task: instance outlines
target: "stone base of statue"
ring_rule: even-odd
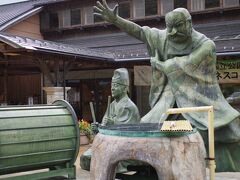
[[[90,176],[91,180],[112,180],[115,175],[116,168],[119,162],[123,160],[137,160],[151,165],[156,171],[159,179],[197,180],[206,179],[206,174],[205,157],[206,157],[204,144],[200,134],[198,132],[187,135],[176,137],[132,137],[109,135],[99,133],[95,138],[92,147],[92,153],[93,151],[91,162]]]
[[[85,170],[90,171],[90,166],[92,153],[92,149],[90,147],[88,150],[83,153],[80,157],[80,165],[81,169]]]

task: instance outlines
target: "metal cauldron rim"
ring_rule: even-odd
[[[160,137],[179,136],[186,136],[197,132],[197,128],[193,128],[193,131],[189,132],[162,132],[160,131],[162,124],[159,125],[158,123],[141,123],[139,124],[123,124],[119,125],[101,126],[99,128],[99,133],[105,135],[115,136],[132,137]]]

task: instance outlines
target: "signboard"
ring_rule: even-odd
[[[220,60],[222,61],[217,61],[217,66],[216,64],[217,70],[217,77],[219,81],[219,83],[223,84],[226,83],[240,84],[240,60]]]
[[[151,66],[134,66],[134,85],[137,86],[149,86],[151,85],[151,81],[152,73]]]
[[[217,63],[216,67],[217,69],[217,73],[216,75],[219,82],[219,83],[224,84],[228,83],[229,84],[240,84],[240,60],[218,60]],[[134,66],[134,85],[139,86],[150,86],[152,73],[151,72],[151,66]]]

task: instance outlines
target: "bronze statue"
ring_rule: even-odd
[[[111,90],[114,101],[111,103],[104,116],[102,122],[103,125],[116,124],[127,124],[131,123],[131,124],[140,122],[140,117],[138,109],[136,106],[127,95],[129,88],[129,77],[127,69],[123,68],[119,68],[114,71],[114,74],[112,78]]]
[[[140,117],[139,112],[137,107],[131,100],[128,96],[127,94],[129,89],[129,77],[128,70],[124,68],[119,68],[114,71],[114,74],[112,78],[111,90],[114,100],[107,109],[105,114],[102,120],[102,124],[100,125],[106,126],[104,125],[123,124],[129,124],[140,123]],[[91,148],[84,152],[80,159],[80,164],[82,168],[86,170],[90,170],[90,164],[92,153],[92,152]],[[118,172],[121,171],[121,172],[126,171],[126,168],[124,164],[120,163],[118,167]],[[98,130],[98,124],[94,123],[92,123],[92,127],[96,133]]]
[[[180,107],[192,107],[213,105],[215,116],[214,128],[216,129],[215,134],[215,139],[216,143],[225,143],[227,144],[221,149],[225,152],[218,152],[229,156],[223,161],[229,165],[221,165],[217,167],[219,171],[240,171],[240,164],[239,157],[236,152],[240,152],[240,116],[239,112],[232,108],[225,99],[219,87],[216,75],[216,60],[215,45],[213,41],[209,39],[204,35],[198,32],[193,29],[191,16],[186,8],[178,8],[166,14],[165,19],[167,29],[161,30],[156,28],[142,27],[130,21],[124,19],[118,16],[118,7],[117,5],[112,9],[107,5],[106,0],[102,0],[102,3],[98,2],[94,8],[95,14],[101,17],[105,20],[115,25],[132,36],[142,41],[147,44],[149,54],[151,58],[150,60],[152,68],[152,79],[149,100],[151,108],[150,112],[145,115],[141,120],[142,123],[155,123],[163,121],[168,118],[164,113],[168,109],[174,106]],[[207,114],[201,113],[186,113],[182,116],[187,119],[202,132],[203,137],[208,127],[207,120]],[[227,150],[228,143],[234,143],[235,147]],[[221,158],[216,160],[219,164]],[[237,161],[230,161],[234,159]],[[217,158],[222,155],[217,156]]]

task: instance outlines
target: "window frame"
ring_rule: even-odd
[[[60,28],[60,24],[59,13],[57,12],[49,12],[49,29],[56,29]],[[53,24],[51,23],[56,21],[53,19],[53,17],[54,14],[54,17],[56,14],[56,17],[55,17],[54,18],[58,18],[57,19],[56,24],[54,22]]]
[[[83,15],[82,13],[83,17],[82,18],[84,19],[82,23],[83,26],[87,26],[95,24],[94,23],[94,19],[95,15],[92,13],[94,13],[93,6],[85,6],[87,7],[83,7],[83,13],[82,11]],[[90,15],[92,19],[92,22],[88,22],[87,18],[88,20],[88,15]],[[90,14],[89,12],[90,10]]]
[[[156,14],[146,15],[146,8],[147,10],[146,5],[146,0],[145,1],[144,7],[145,5],[144,9],[145,7],[145,15],[143,16],[148,17],[153,17],[159,15],[159,8],[160,10],[159,6],[159,2],[161,1],[157,0],[156,1],[156,6],[157,10],[156,8]]]
[[[206,8],[206,1],[208,0],[205,0],[204,3],[204,10],[218,9],[223,7],[223,0],[218,0],[219,2],[219,6]]]
[[[190,10],[190,8],[188,8],[192,6],[189,6],[190,0],[186,0],[186,7],[183,8],[185,8],[189,10]],[[173,0],[173,8],[176,9],[174,8],[178,8],[180,7],[175,7],[175,1],[179,1],[179,2],[183,0]]]
[[[119,9],[117,10],[120,10],[120,5],[125,4],[129,4],[129,17],[123,17],[121,18],[128,19],[132,19],[133,15],[132,14],[132,8],[133,10],[132,5],[132,1],[128,1],[130,0],[126,1],[117,2],[119,6]],[[118,11],[118,13],[120,17],[120,13]]]
[[[93,16],[93,24],[100,24],[105,22],[101,17],[94,15]],[[99,18],[99,20],[101,19],[101,21],[97,21],[95,21],[95,18]]]
[[[83,12],[82,8],[73,8],[75,9],[70,9],[70,27],[73,27],[83,25]],[[80,19],[79,17],[80,23],[78,24],[72,24],[72,12],[74,11],[80,11]]]

